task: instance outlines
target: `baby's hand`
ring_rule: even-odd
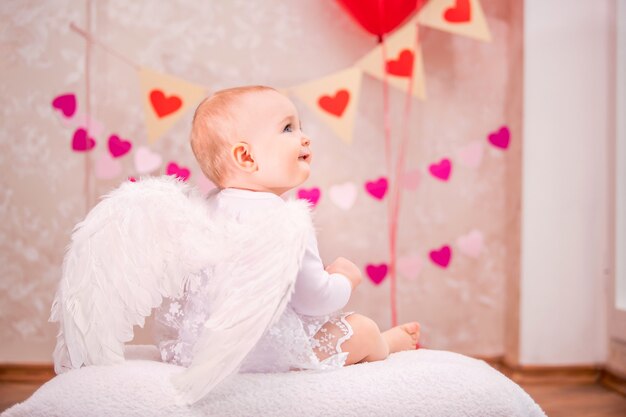
[[[350,281],[352,285],[352,291],[361,283],[362,279],[362,274],[359,268],[355,264],[343,257],[339,257],[324,269],[330,274],[335,273],[339,273],[347,277]]]

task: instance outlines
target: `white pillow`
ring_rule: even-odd
[[[269,374],[237,374],[226,380],[201,401],[190,407],[177,406],[167,377],[183,368],[153,360],[131,359],[120,365],[86,367],[59,375],[42,386],[27,400],[8,409],[2,416],[11,417],[26,416],[30,417],[49,416],[77,417],[96,416],[149,416],[153,417],[230,416],[337,416],[504,417],[531,417],[546,416],[532,398],[515,383],[484,362],[451,352],[421,349],[392,354],[387,360],[354,365],[331,371],[304,371]],[[132,353],[126,357],[143,357]]]

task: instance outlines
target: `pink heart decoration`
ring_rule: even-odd
[[[480,141],[475,141],[461,148],[457,152],[457,156],[460,163],[470,168],[477,168],[481,164],[483,153],[483,143]]]
[[[371,181],[366,182],[365,187],[367,192],[377,199],[382,200],[387,192],[388,186],[388,181],[386,177],[381,177],[375,181]]]
[[[443,181],[447,181],[450,175],[452,167],[450,159],[444,158],[438,163],[429,165],[429,171],[433,177]]]
[[[81,152],[88,151],[94,148],[97,142],[92,138],[88,136],[87,131],[83,128],[78,128],[74,133],[72,141],[72,148],[74,151]]]
[[[149,148],[145,147],[139,147],[134,154],[134,163],[136,171],[140,174],[150,173],[160,167],[162,163],[162,157],[156,153],[152,152]]]
[[[343,184],[331,186],[329,190],[329,196],[331,200],[336,205],[343,210],[349,210],[353,206],[357,196],[357,187],[351,182],[347,182]]]
[[[207,193],[216,187],[214,183],[208,179],[205,175],[201,173],[201,174],[195,177],[196,179],[196,184],[202,193],[206,195]]]
[[[423,260],[417,255],[414,254],[402,257],[397,260],[397,266],[399,273],[408,279],[412,280],[416,279],[419,275],[423,267]]]
[[[121,174],[122,170],[122,164],[106,152],[102,152],[96,162],[94,170],[96,178],[101,179],[111,179],[116,177]]]
[[[297,194],[297,198],[302,199],[308,200],[312,203],[313,207],[315,207],[320,199],[321,193],[320,189],[316,187],[309,189],[305,189],[303,188],[298,190]]]
[[[483,235],[480,231],[474,230],[467,234],[468,235],[461,236],[455,241],[460,251],[466,255],[476,259],[480,254],[482,252],[484,240]]]
[[[429,255],[432,262],[439,266],[443,268],[447,268],[451,259],[451,249],[448,245],[444,245],[439,249],[430,251]]]
[[[418,168],[410,171],[405,172],[402,183],[403,187],[409,190],[416,190],[421,182],[421,173]]]
[[[386,276],[388,271],[388,267],[385,263],[377,265],[368,264],[366,267],[366,272],[369,277],[373,283],[377,285],[381,283]]]
[[[113,157],[117,158],[122,156],[129,152],[132,146],[130,141],[123,140],[114,134],[109,137],[108,144],[109,151]]]
[[[76,101],[76,96],[72,93],[61,95],[54,98],[52,102],[52,107],[62,112],[62,113],[66,118],[70,118],[74,115],[77,106]]]
[[[175,163],[174,162],[170,162],[167,166],[166,170],[166,174],[168,175],[172,175],[177,177],[186,182],[190,175],[190,170],[187,168],[182,166],[180,167]]]
[[[502,126],[498,131],[490,133],[488,137],[488,141],[495,147],[503,149],[507,149],[509,145],[510,139],[510,132],[507,126]]]

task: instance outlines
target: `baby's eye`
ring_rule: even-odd
[[[287,124],[284,129],[283,132],[291,132],[292,130],[292,124],[290,123],[291,124]]]

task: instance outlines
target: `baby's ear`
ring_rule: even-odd
[[[239,142],[232,146],[230,154],[234,161],[236,166],[246,171],[252,172],[256,168],[256,163],[253,158],[250,151],[250,147],[248,143],[244,142]]]

